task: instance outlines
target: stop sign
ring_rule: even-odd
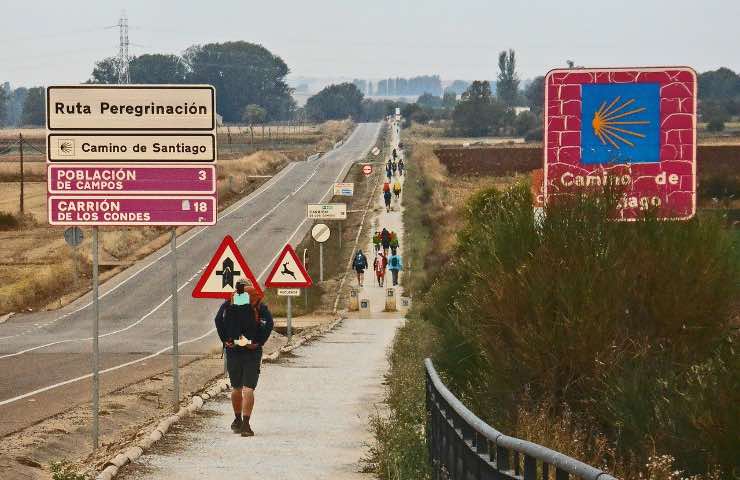
[[[368,165],[364,165],[362,169],[363,173],[366,176],[370,176],[372,173],[372,169],[373,171],[372,165],[366,164]]]

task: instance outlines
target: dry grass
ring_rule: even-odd
[[[38,181],[46,179],[46,164],[41,162],[24,162],[24,178],[27,180],[33,180]],[[0,181],[18,181],[20,178],[20,166],[18,162],[1,161],[0,164]]]
[[[20,311],[35,306],[42,305],[51,298],[59,296],[71,287],[77,284],[78,280],[75,276],[74,256],[68,255],[53,262],[49,262],[44,265],[34,265],[34,275],[28,275],[28,265],[0,265],[0,314],[15,311]],[[81,271],[84,272],[90,270],[90,263],[85,256],[79,255],[78,259]]]
[[[333,148],[334,144],[340,140],[344,139],[352,130],[354,127],[354,123],[350,120],[330,120],[319,125],[318,130],[321,134],[322,138],[316,146],[317,150],[322,151],[327,151]]]
[[[26,182],[24,186],[24,209],[26,214],[31,214],[37,223],[46,223],[47,219],[46,204],[46,184],[39,182]],[[0,212],[15,213],[19,211],[19,206],[20,186],[18,182],[0,182]]]
[[[30,140],[40,139],[44,139],[46,135],[46,131],[45,128],[37,127],[25,127],[23,128],[0,128],[0,139],[9,139],[7,138],[17,139],[19,134],[21,134]]]

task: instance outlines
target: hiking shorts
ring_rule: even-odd
[[[262,347],[252,350],[237,348],[226,348],[227,366],[227,370],[232,388],[238,389],[244,387],[255,389],[258,382],[260,371],[262,352]]]

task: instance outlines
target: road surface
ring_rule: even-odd
[[[213,328],[213,318],[219,300],[194,300],[190,295],[195,282],[225,235],[232,235],[251,268],[261,282],[285,243],[300,241],[312,225],[305,218],[306,204],[319,202],[330,197],[332,184],[344,177],[352,163],[363,158],[376,141],[381,124],[360,124],[343,145],[317,160],[292,163],[259,189],[223,212],[216,226],[195,228],[178,238],[178,264],[180,353],[182,358],[209,353],[219,347]],[[15,316],[0,326],[0,436],[20,429],[90,399],[91,344],[90,337],[93,312],[89,294],[60,310]],[[168,246],[154,253],[107,282],[101,288],[100,315],[101,393],[138,381],[165,368],[171,361],[167,354],[171,346],[171,312],[170,308],[171,272]]]

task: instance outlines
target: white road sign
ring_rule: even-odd
[[[300,296],[300,289],[298,288],[278,288],[277,291],[278,296]]]
[[[345,203],[330,203],[326,204],[307,204],[307,216],[309,219],[332,220],[345,220],[347,217],[347,207]]]
[[[315,225],[312,229],[311,233],[314,240],[320,243],[327,241],[330,237],[330,228],[326,224],[320,223]]]
[[[70,85],[48,87],[46,92],[47,126],[48,130],[150,130],[169,131],[178,130],[187,131],[200,130],[209,131],[215,129],[215,91],[212,86],[204,85]]]
[[[50,162],[144,162],[148,163],[181,162],[214,162],[216,158],[216,139],[214,134],[179,134],[171,133],[149,134],[124,134],[108,133],[68,134],[59,133],[47,135],[48,158]]]
[[[334,183],[334,196],[353,196],[354,188],[354,183]]]

